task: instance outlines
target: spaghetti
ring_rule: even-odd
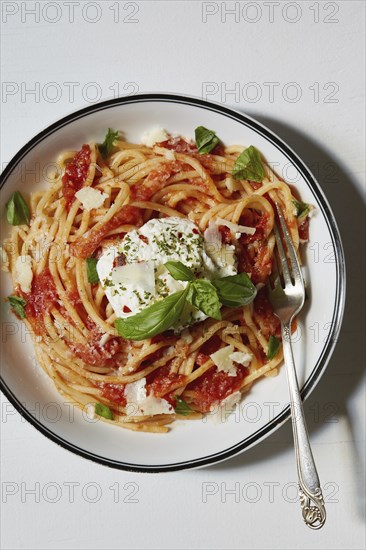
[[[266,286],[272,271],[274,202],[281,204],[296,248],[308,238],[308,208],[302,208],[289,187],[258,157],[249,160],[262,163],[263,175],[262,179],[246,177],[240,160],[245,150],[241,145],[225,146],[217,140],[209,152],[201,151],[197,144],[182,138],[163,135],[158,142],[148,145],[128,143],[109,131],[109,139],[101,147],[94,143],[84,144],[79,152],[65,151],[58,159],[61,170],[47,190],[34,192],[30,199],[30,222],[13,226],[10,238],[3,245],[13,280],[14,294],[8,299],[14,310],[32,332],[39,364],[52,379],[60,393],[81,408],[87,407],[107,422],[135,431],[164,432],[175,419],[193,419],[240,398],[261,377],[275,375],[282,360],[280,322],[273,312],[267,296]],[[231,251],[231,275],[247,273],[255,288],[252,302],[237,308],[220,303],[220,315],[214,318],[207,314],[207,304],[203,303],[204,312],[177,328],[174,324],[147,338],[126,338],[120,335],[116,321],[121,316],[126,320],[136,314],[129,306],[120,304],[120,315],[108,291],[107,282],[98,273],[102,257],[111,247],[126,246],[126,236],[136,236],[147,246],[142,229],[167,220],[188,223],[197,230],[201,245],[213,235],[221,250]],[[112,269],[123,268],[132,261],[124,254],[118,254]],[[141,305],[139,312],[165,298],[163,294]],[[175,252],[169,243],[164,259]],[[183,291],[189,283],[176,281]]]

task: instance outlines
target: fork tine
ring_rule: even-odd
[[[286,286],[290,284],[292,284],[291,276],[288,268],[287,259],[283,246],[280,234],[277,226],[275,222],[274,227],[274,231],[278,252],[279,258],[281,262],[282,271],[285,283]]]
[[[281,226],[289,257],[291,262],[295,284],[300,283],[303,287],[304,285],[303,277],[295,249],[293,243],[292,238],[286,224],[283,213],[277,202],[276,206]]]

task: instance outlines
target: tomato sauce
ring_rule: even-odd
[[[262,240],[264,239],[269,220],[269,215],[266,213],[262,214],[255,211],[247,209],[242,214],[239,221],[239,224],[244,226],[256,228],[256,232],[252,235],[242,234],[239,240],[242,243],[251,243],[255,241]]]
[[[99,386],[101,389],[102,396],[111,401],[122,406],[126,406],[127,402],[125,395],[125,386],[123,385],[107,383],[100,383]]]
[[[75,194],[83,185],[87,176],[90,164],[91,151],[89,145],[84,144],[81,150],[75,154],[72,161],[66,165],[65,172],[62,178],[62,192],[66,202],[67,209],[69,210],[75,199]]]
[[[70,250],[72,255],[83,259],[90,257],[97,248],[105,236],[112,230],[126,224],[130,225],[141,226],[143,222],[141,209],[130,205],[124,205],[119,212],[101,227],[90,231],[84,235],[78,238],[75,242],[70,244]]]
[[[231,231],[228,227],[224,225],[220,225],[218,228],[219,231],[221,235],[222,241],[225,244],[231,244],[232,242],[232,236]]]
[[[239,243],[238,252],[238,262],[239,272],[244,272],[248,274],[255,285],[259,283],[267,284],[270,275],[272,271],[272,261],[267,246],[263,243],[259,243],[257,250],[253,248],[249,248],[245,245]]]
[[[184,385],[185,380],[187,376],[176,373],[170,373],[170,365],[165,365],[165,366],[155,370],[147,376],[147,381],[146,386],[148,395],[153,395],[156,397],[165,397],[168,393],[172,392],[172,389]]]
[[[163,164],[157,169],[151,171],[143,183],[134,184],[131,188],[131,199],[138,201],[149,201],[153,195],[161,189],[165,187],[167,180],[173,175],[181,171],[182,169],[182,163],[175,161]]]
[[[216,366],[209,369],[200,377],[188,385],[186,389],[193,392],[192,404],[194,408],[203,413],[210,411],[211,406],[219,403],[234,392],[240,389],[243,380],[248,372],[247,368],[237,364],[237,372],[236,376],[230,376],[225,372],[217,370]]]
[[[304,221],[301,224],[298,229],[299,234],[299,238],[304,241],[308,241],[309,239],[309,219],[307,216]]]
[[[113,358],[120,349],[118,338],[112,338],[101,347],[99,343],[101,336],[100,332],[97,336],[91,334],[86,345],[78,343],[74,344],[70,343],[69,345],[72,352],[86,364],[96,366],[102,366],[111,365],[114,363]]]
[[[219,350],[222,344],[222,341],[219,336],[215,334],[201,346],[196,358],[196,365],[201,366],[209,360],[209,356]]]
[[[281,326],[279,318],[274,314],[272,305],[269,300],[268,295],[267,288],[265,287],[258,292],[253,304],[254,306],[254,313],[256,321],[259,323],[263,335],[267,338],[271,335],[273,335],[280,339],[281,335]]]
[[[157,144],[164,148],[172,150],[178,153],[187,154],[198,153],[196,145],[192,142],[188,142],[180,137],[171,137],[165,141]]]
[[[50,311],[50,310],[57,302],[58,296],[53,278],[49,269],[50,268],[46,268],[39,274],[33,277],[31,293],[27,294],[21,293],[27,302],[25,309],[26,316],[30,321],[34,327],[36,334],[40,334],[42,331],[42,322],[44,314]]]

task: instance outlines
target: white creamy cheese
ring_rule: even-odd
[[[97,189],[89,187],[84,187],[75,193],[75,197],[80,201],[84,209],[85,210],[89,211],[93,209],[96,209],[102,206],[106,198],[108,198],[108,194],[102,192]]]
[[[153,147],[155,143],[159,143],[168,140],[169,137],[166,131],[162,128],[155,128],[153,129],[148,131],[144,133],[141,140],[143,144],[149,147]]]
[[[33,277],[32,264],[32,259],[30,255],[22,255],[17,258],[15,265],[15,282],[19,284],[21,289],[25,294],[31,292],[31,285]]]
[[[206,241],[194,223],[188,219],[176,217],[169,217],[158,219],[152,219],[139,229],[128,232],[122,240],[105,249],[97,264],[97,272],[108,299],[118,317],[124,318],[134,315],[160,299],[179,291],[184,290],[188,283],[184,281],[177,281],[170,274],[164,264],[170,260],[180,261],[192,270],[197,277],[206,277],[210,279],[237,273],[236,262],[233,252],[229,255],[227,264],[224,255],[220,266],[210,256]],[[205,315],[200,311],[187,304],[182,319],[173,328],[177,329],[205,319]]]
[[[164,399],[156,397],[152,395],[147,396],[146,385],[146,378],[141,379],[136,381],[125,386],[125,395],[127,403],[126,408],[126,412],[127,416],[141,416],[165,414],[174,414],[174,409],[170,403]]]
[[[217,270],[217,276],[220,277],[228,276],[237,274],[235,248],[233,245],[223,244],[221,234],[218,226],[215,222],[211,221],[204,233],[205,249],[207,254],[212,258]]]

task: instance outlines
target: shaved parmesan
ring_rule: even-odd
[[[175,156],[174,151],[167,149],[164,154],[166,159],[169,160],[173,161],[175,160]]]
[[[250,353],[240,352],[235,352],[231,354],[230,355],[230,359],[244,366],[249,366],[254,356]]]
[[[110,340],[111,336],[109,333],[104,333],[100,339],[99,344],[100,347],[104,347],[106,343]]]
[[[144,133],[141,140],[143,144],[149,147],[153,147],[155,143],[159,143],[168,140],[169,137],[166,131],[162,128],[155,128],[151,130]]]
[[[209,356],[217,367],[218,371],[226,372],[230,376],[236,376],[237,372],[234,361],[244,366],[248,366],[253,358],[252,354],[248,353],[240,352],[234,352],[234,345],[229,345],[225,347],[220,349],[214,353]]]
[[[222,401],[220,405],[228,410],[232,410],[235,406],[240,401],[241,397],[241,391],[237,391],[227,397]]]
[[[174,409],[170,403],[164,399],[155,397],[152,395],[147,396],[146,387],[146,378],[141,379],[136,381],[125,386],[125,395],[127,403],[126,408],[126,412],[127,416],[146,416],[164,414],[174,414]]]
[[[214,353],[210,355],[210,357],[216,366],[218,371],[222,371],[226,373],[230,376],[236,376],[237,372],[236,368],[230,356],[234,351],[234,345],[229,345],[225,347],[220,349]]]
[[[21,289],[25,293],[31,293],[31,285],[33,277],[32,264],[32,259],[30,255],[22,255],[17,258],[15,265],[15,282],[19,284]]]
[[[215,223],[219,225],[223,225],[227,227],[234,233],[244,233],[250,235],[254,235],[256,231],[256,228],[240,225],[231,222],[225,219],[221,218],[216,218]]]
[[[1,265],[1,269],[6,272],[10,271],[9,270],[9,258],[7,253],[4,247],[0,246],[0,251]]]
[[[236,391],[221,401],[219,405],[212,405],[210,409],[210,419],[215,423],[225,422],[228,418],[229,414],[236,408],[241,398],[241,391]]]
[[[87,419],[91,421],[92,420],[94,420],[96,416],[95,413],[95,403],[90,403],[85,406],[85,411]]]
[[[99,190],[89,187],[85,187],[76,192],[75,196],[81,203],[84,209],[85,210],[89,211],[93,209],[96,209],[102,206],[106,198],[108,198],[108,194],[100,192]]]
[[[242,185],[239,180],[234,180],[234,178],[230,175],[225,178],[224,182],[228,190],[232,193],[234,192],[242,189]]]

